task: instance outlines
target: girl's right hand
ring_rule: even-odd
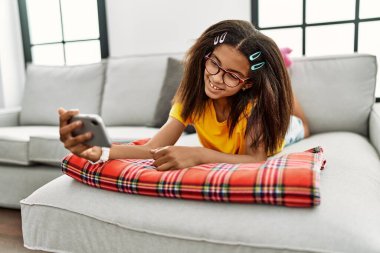
[[[83,143],[92,138],[91,133],[87,133],[79,135],[74,137],[72,133],[75,129],[80,128],[82,124],[80,121],[72,122],[74,123],[69,123],[69,120],[75,115],[79,114],[79,110],[66,110],[63,108],[58,108],[60,126],[59,127],[60,140],[64,145],[64,147],[74,154],[78,156],[94,162],[99,160],[101,156],[102,151],[100,147],[95,146],[91,147]]]

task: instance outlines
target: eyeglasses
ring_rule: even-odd
[[[227,86],[232,88],[238,86],[238,85],[246,82],[249,78],[243,79],[234,73],[224,69],[213,59],[210,57],[211,53],[210,53],[205,56],[206,61],[205,66],[206,71],[211,75],[217,75],[220,71],[221,70],[224,72],[222,76],[223,81]]]

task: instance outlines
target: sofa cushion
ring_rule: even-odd
[[[155,109],[153,121],[152,127],[160,127],[164,125],[168,119],[171,106],[171,102],[181,81],[183,74],[183,67],[181,61],[168,57],[167,64],[166,73],[162,88],[161,87],[159,98]]]
[[[129,126],[127,127],[107,127],[107,131],[112,141],[118,143],[128,143],[137,140],[147,138],[152,138],[159,130],[158,128],[146,127],[137,127]],[[188,146],[202,146],[197,135],[198,134],[182,134],[175,145]]]
[[[178,252],[185,248],[187,252],[224,252],[343,252],[351,253],[362,252],[380,252],[379,234],[380,220],[378,213],[380,202],[378,195],[380,191],[380,162],[377,154],[366,138],[356,134],[344,132],[318,134],[285,148],[281,154],[303,150],[319,145],[324,147],[328,166],[322,173],[320,186],[322,199],[321,205],[312,209],[299,209],[258,205],[218,203],[159,198],[117,193],[89,187],[66,176],[62,176],[41,188],[21,202],[23,223],[24,242],[27,248],[69,252],[84,252],[90,249],[94,252],[163,252]],[[65,241],[70,243],[62,243],[61,236],[65,235]],[[71,231],[82,231],[81,236]],[[90,230],[98,233],[89,233]]]
[[[332,56],[314,57],[294,58],[290,72],[292,81],[292,85],[299,101],[302,106],[309,121],[311,133],[318,133],[332,131],[349,131],[368,136],[368,120],[370,111],[375,99],[375,88],[377,67],[375,56],[360,54],[352,54],[333,57]]]
[[[29,139],[12,135],[10,136],[0,136],[0,162],[11,163],[23,165],[27,165],[29,164],[28,153],[28,149]]]
[[[113,142],[127,143],[138,139],[147,138],[151,138],[160,130],[156,128],[137,126],[129,126],[127,127],[108,127],[107,130],[112,141]]]
[[[29,155],[30,147],[30,136],[34,135],[45,134],[53,134],[58,131],[58,127],[40,126],[19,126],[17,127],[4,127],[0,128],[0,162],[10,163],[14,164],[27,165],[31,163]]]
[[[51,165],[58,166],[63,158],[70,153],[64,146],[62,142],[59,140],[58,129],[55,134],[36,134],[30,137],[29,152],[29,157],[30,161],[34,162],[47,164]]]
[[[201,144],[197,134],[195,133],[191,134],[183,134],[176,143],[175,145],[182,146],[195,146],[202,147],[202,144]]]
[[[21,109],[20,107],[15,107],[11,108],[4,108],[0,109],[0,127],[5,127],[18,126],[19,124],[19,116]]]
[[[36,129],[35,131],[28,133],[24,132],[25,147],[27,147],[27,143],[29,140],[29,147],[25,151],[25,161],[42,163],[46,164],[59,166],[64,156],[66,156],[69,152],[59,139],[58,128],[56,127],[42,127],[42,131],[37,131],[38,127],[22,127],[29,129]],[[151,138],[160,130],[156,128],[142,127],[108,127],[107,130],[112,142],[126,143],[143,138]],[[178,142],[178,145],[200,146],[197,136],[195,135],[182,135]],[[12,130],[10,129],[5,134],[9,133],[12,135]],[[13,135],[17,136],[17,130]],[[0,132],[1,134],[1,127]],[[1,146],[1,139],[0,144]]]
[[[65,150],[63,143],[59,140],[58,127],[54,131],[33,133],[30,137],[29,154],[29,160],[35,162],[48,164],[55,165],[59,166],[62,160],[69,152],[66,148]],[[108,127],[107,130],[112,142],[130,142],[134,140],[146,137],[151,138],[159,130],[155,128],[139,127]]]
[[[369,137],[371,142],[377,150],[380,156],[380,103],[375,103],[372,109],[369,122]]]
[[[171,103],[174,96],[181,81],[183,74],[183,64],[180,60],[173,58],[169,57],[168,59],[165,78],[160,92],[159,98],[155,107],[156,108],[154,114],[152,125],[154,127],[160,128],[165,124],[168,118],[171,107]],[[194,133],[196,132],[195,128],[191,125],[187,125],[185,129],[185,133]]]
[[[27,166],[23,166],[12,164],[1,164],[0,169],[0,207],[13,208],[20,209],[20,205],[19,201],[25,198],[43,185],[56,178],[62,175],[61,171],[58,166],[49,166],[38,164]],[[4,252],[3,244],[1,244],[1,250],[0,251]]]
[[[250,203],[259,203],[277,205],[282,205],[290,207],[312,207],[320,204],[319,182],[320,172],[324,167],[326,161],[323,156],[323,151],[320,146],[303,152],[297,152],[279,157],[269,159],[265,162],[236,164],[216,163],[202,164],[178,170],[157,171],[153,165],[154,159],[121,159],[111,160],[104,163],[94,164],[87,160],[74,155],[70,154],[63,159],[61,166],[64,173],[80,182],[90,186],[113,191],[161,197],[223,202]],[[142,145],[150,139],[145,139],[134,142],[128,145]]]
[[[129,126],[127,127],[107,127],[107,131],[112,141],[118,143],[128,143],[137,140],[147,138],[152,138],[159,130],[158,128],[146,127]],[[175,145],[197,146],[201,146],[200,142],[196,134],[182,134]]]
[[[78,109],[83,113],[92,113],[99,114],[104,78],[104,63],[93,64],[77,66],[47,66],[29,65],[27,71],[25,89],[22,102],[22,108],[20,116],[20,125],[59,125],[57,110],[60,106],[69,109]]]
[[[158,55],[132,56],[121,58],[110,58],[108,62],[108,66],[106,74],[106,81],[101,113],[102,118],[107,126],[118,126],[122,125],[135,126],[151,126],[156,106],[165,75],[167,57],[170,56],[181,58],[182,54],[160,54]]]

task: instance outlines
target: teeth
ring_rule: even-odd
[[[210,82],[210,86],[214,89],[216,90],[220,90],[222,89],[218,88],[215,86]]]

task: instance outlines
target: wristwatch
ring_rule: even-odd
[[[110,150],[110,148],[106,147],[102,147],[102,152],[101,156],[99,160],[102,162],[105,162],[109,160]]]
[[[109,159],[110,152],[110,148],[106,147],[103,147],[101,148],[102,152],[100,158],[95,162],[93,162],[89,160],[91,164],[96,164],[108,161]]]

